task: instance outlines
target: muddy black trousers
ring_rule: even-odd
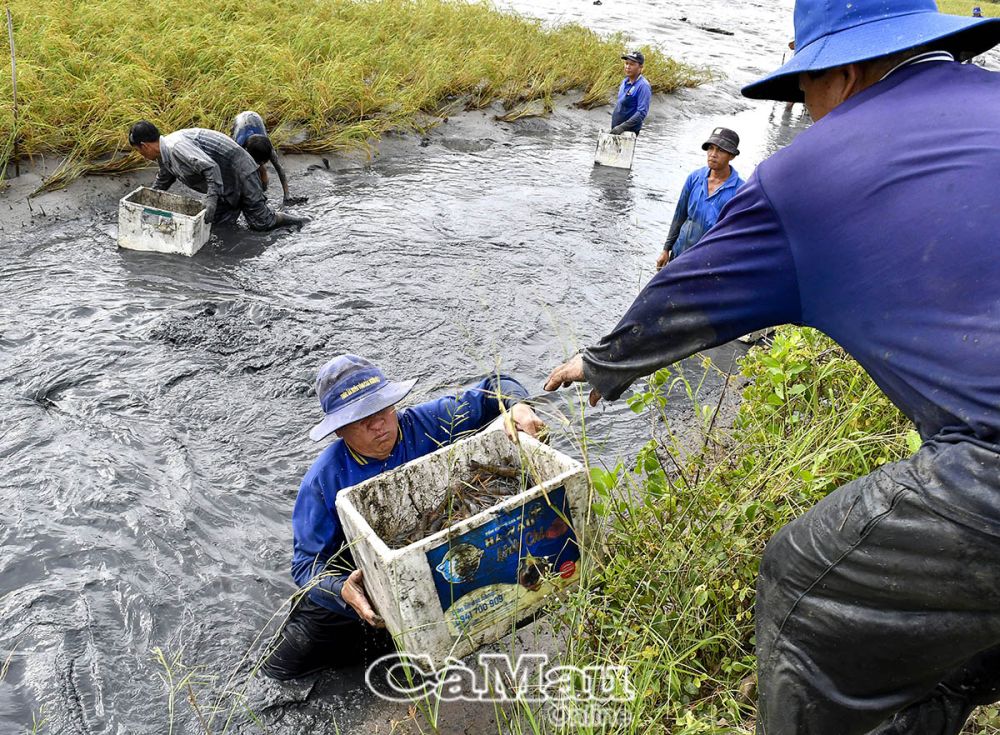
[[[303,595],[289,614],[288,618],[271,644],[261,668],[262,673],[279,681],[304,677],[325,669],[362,665],[367,666],[381,656],[395,650],[391,636],[383,629],[377,629],[329,610]]]
[[[975,706],[1000,700],[1000,454],[967,441],[951,444],[929,442],[910,458],[881,468],[839,489],[773,536],[762,558],[755,609],[758,662],[758,735],[957,735]]]

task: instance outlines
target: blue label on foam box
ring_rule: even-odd
[[[502,513],[479,527],[453,538],[425,552],[449,629],[453,635],[472,634],[503,619],[512,621],[518,610],[531,605],[554,591],[570,584],[578,578],[579,550],[571,519],[564,485],[517,508]]]

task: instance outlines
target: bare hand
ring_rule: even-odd
[[[656,270],[658,271],[664,267],[671,259],[671,251],[666,249],[661,252],[657,258],[656,263]]]
[[[539,432],[545,427],[545,423],[541,420],[529,405],[525,403],[517,403],[509,411],[509,421],[504,421],[504,427],[507,434],[510,438],[516,440],[511,427],[511,421],[517,430],[528,434],[533,437],[538,438]]]
[[[367,597],[363,585],[363,574],[361,570],[354,570],[342,586],[342,597],[346,603],[350,605],[364,622],[376,628],[385,628],[384,618],[377,614]]]
[[[582,382],[586,380],[584,373],[582,355],[578,354],[552,371],[544,385],[545,391],[553,391],[563,387],[569,387],[575,382]],[[601,397],[596,388],[590,392],[589,400],[590,406],[596,406]]]

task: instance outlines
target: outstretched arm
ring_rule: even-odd
[[[695,174],[690,174],[687,179],[678,200],[671,225],[664,243],[662,252],[657,259],[656,266],[659,271],[672,257],[672,250],[679,236],[681,229],[688,218],[687,214],[690,195],[694,184]]]
[[[222,197],[223,189],[223,181],[221,171],[218,165],[209,158],[207,162],[201,161],[198,162],[207,185],[206,200],[206,208],[205,221],[210,223],[214,221],[219,199]]]
[[[177,178],[171,173],[161,164],[156,177],[152,185],[152,189],[164,191],[169,189]]]
[[[442,447],[482,428],[501,415],[500,400],[519,429],[535,436],[543,423],[523,401],[529,396],[526,390],[517,380],[505,375],[498,375],[484,379],[472,387],[453,396],[448,396],[408,409],[421,426],[423,432]]]
[[[551,372],[544,385],[544,390],[553,391],[563,387],[569,387],[576,382],[582,382],[586,381],[582,354],[578,353]],[[593,388],[589,395],[589,402],[590,406],[596,406],[602,396],[597,389]]]
[[[349,618],[361,619],[372,625],[380,626],[381,620],[365,595],[360,571],[339,574],[328,569],[341,552],[342,535],[338,518],[329,508],[318,480],[307,475],[299,490],[292,516],[293,543],[292,575],[299,587],[307,587],[310,600],[327,609]]]
[[[283,196],[283,204],[288,204],[290,196],[287,179],[283,168],[281,165],[276,152],[272,149],[272,154],[270,160],[271,165],[273,166],[278,176],[282,188]]]
[[[785,234],[767,199],[755,174],[723,211],[721,220],[702,240],[668,268],[659,271],[644,288],[616,327],[599,342],[554,370],[545,386],[548,391],[586,379],[594,389],[590,397],[593,405],[601,396],[614,401],[638,378],[709,347],[720,345],[750,331],[784,323],[802,323],[796,268]]]
[[[172,148],[171,153],[172,169],[178,172],[182,182],[197,181],[200,177],[205,183],[206,205],[205,222],[213,222],[218,202],[223,193],[223,181],[221,171],[217,163],[195,145],[186,140],[179,140]]]

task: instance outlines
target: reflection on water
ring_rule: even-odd
[[[163,732],[167,723],[166,691],[152,649],[199,667],[214,697],[225,691],[229,673],[248,671],[241,658],[291,589],[289,516],[299,480],[320,448],[305,437],[318,412],[310,387],[316,368],[336,352],[355,351],[381,364],[390,376],[420,378],[414,400],[428,398],[502,366],[538,394],[545,376],[562,358],[609,330],[650,275],[686,174],[703,164],[702,141],[716,124],[736,128],[743,140],[737,166],[743,175],[808,124],[801,109],[739,99],[738,86],[778,62],[790,31],[790,0],[580,3],[568,12],[562,0],[533,0],[518,9],[547,20],[575,20],[604,32],[623,30],[693,62],[710,64],[727,76],[704,88],[656,98],[630,173],[593,168],[593,145],[610,112],[561,107],[549,118],[495,124],[491,113],[462,115],[434,132],[427,147],[412,139],[391,142],[370,166],[339,160],[334,169],[293,167],[292,187],[311,196],[303,210],[316,220],[299,233],[223,233],[193,259],[120,251],[114,247],[114,211],[87,213],[76,220],[52,221],[6,239],[0,253],[6,297],[0,303],[0,397],[4,403],[0,448],[4,463],[0,524],[0,660],[11,659],[0,689],[0,729],[23,728],[43,708],[51,733]],[[291,687],[253,690],[250,703],[275,733],[371,731],[406,712],[373,702],[357,690],[357,673]],[[634,452],[649,428],[620,402],[587,412],[595,459],[609,462]],[[572,392],[546,398],[541,409],[553,419],[576,413]],[[198,722],[178,692],[178,731],[198,732]],[[471,728],[493,716],[465,709],[449,715]],[[702,400],[713,401],[722,377],[713,372],[702,388]],[[692,415],[688,402],[679,395],[669,409],[682,422]],[[729,367],[738,345],[712,351],[719,365]],[[703,371],[696,358],[683,367],[695,382]],[[557,432],[558,445],[575,453],[572,436]],[[240,714],[241,732],[258,731]]]
[[[769,144],[769,148],[776,151],[790,144],[796,135],[812,122],[808,112],[803,104],[778,102],[773,104],[770,117],[770,124],[767,131]]]

